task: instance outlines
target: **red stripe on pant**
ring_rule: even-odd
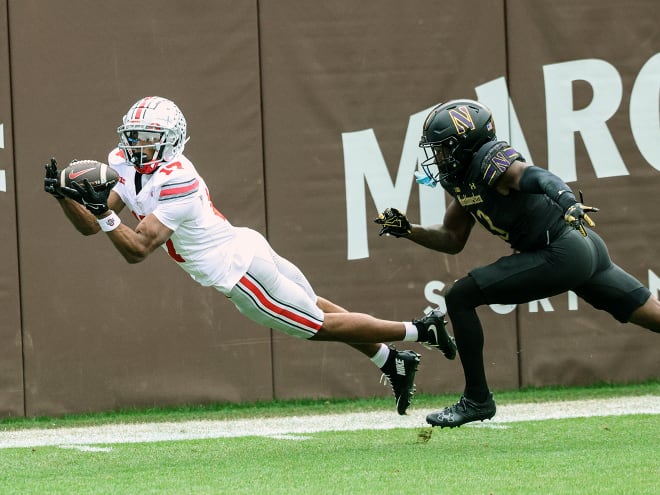
[[[275,313],[280,315],[301,325],[317,331],[321,328],[321,324],[297,314],[283,307],[275,305],[271,300],[266,297],[259,287],[254,284],[254,283],[245,276],[238,282],[256,297],[260,304]]]

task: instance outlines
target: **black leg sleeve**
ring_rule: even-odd
[[[487,399],[489,392],[484,368],[483,355],[484,336],[482,327],[476,312],[477,307],[485,304],[484,296],[474,280],[470,275],[457,281],[446,294],[445,300],[449,317],[451,321],[458,350],[463,368],[466,381],[464,395],[469,398],[481,403]]]

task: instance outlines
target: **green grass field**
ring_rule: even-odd
[[[86,451],[57,447],[41,447],[0,449],[0,494],[9,494],[351,494],[656,494],[660,493],[660,416],[648,414],[508,423],[497,428],[435,429],[427,441],[419,437],[420,429],[369,430],[313,433],[294,439],[247,437],[112,445],[101,451]],[[0,431],[115,423],[283,416],[392,408],[392,400],[376,399],[355,401],[307,401],[135,411],[54,419],[0,421]],[[660,381],[631,386],[605,386],[576,389],[548,389],[498,393],[498,404],[627,396],[660,395]],[[435,407],[448,401],[448,397],[420,396],[415,403],[415,407]]]

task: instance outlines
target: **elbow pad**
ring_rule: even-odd
[[[546,170],[536,166],[531,166],[524,170],[519,182],[519,188],[521,192],[535,194],[544,194],[548,196],[565,210],[577,202],[576,198],[570,187],[557,176]]]

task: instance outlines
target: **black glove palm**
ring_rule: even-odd
[[[59,199],[67,197],[77,202],[82,204],[81,194],[76,190],[69,187],[63,186],[60,185],[59,174],[57,167],[57,162],[55,158],[51,158],[49,163],[45,165],[44,191]]]
[[[83,185],[76,183],[72,184],[76,191],[80,194],[81,202],[93,215],[98,216],[110,210],[107,204],[108,198],[114,184],[108,183],[104,184],[102,188],[96,191],[91,185],[87,179],[83,179]]]
[[[44,190],[55,198],[60,199],[64,198],[59,186],[59,180],[58,175],[57,162],[55,158],[51,158],[49,163],[45,164]]]
[[[412,227],[405,214],[394,208],[388,208],[373,221],[382,226],[378,236],[381,236],[387,234],[397,237],[408,237],[412,232]]]
[[[584,222],[591,228],[595,227],[595,222],[589,217],[588,213],[593,212],[599,212],[598,208],[587,206],[581,203],[576,202],[567,209],[564,216],[566,223],[580,232],[585,237],[588,235],[584,227]]]

